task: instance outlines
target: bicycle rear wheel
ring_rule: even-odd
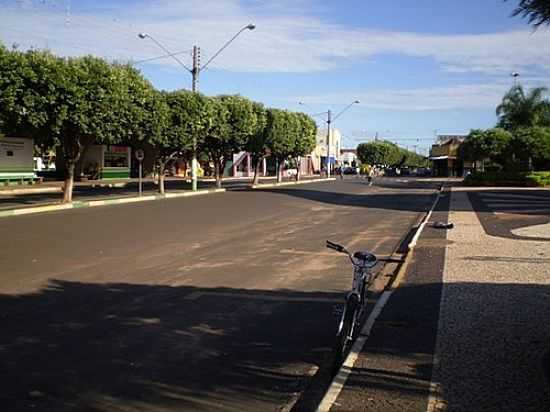
[[[345,358],[353,342],[353,336],[356,325],[356,318],[358,306],[356,302],[352,300],[348,300],[343,314],[342,325],[336,337],[336,341],[333,350],[333,365],[332,369],[333,375],[336,374]]]

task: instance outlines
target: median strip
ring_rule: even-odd
[[[175,193],[148,195],[139,197],[135,197],[108,199],[85,201],[76,201],[66,204],[54,204],[32,207],[4,210],[0,210],[0,218],[5,217],[32,214],[47,212],[94,207],[130,203],[134,203],[147,201],[204,195],[208,194],[225,192],[227,190],[223,188],[217,189],[200,190],[195,192],[191,191],[180,193]]]
[[[296,181],[273,183],[258,184],[252,185],[252,189],[259,189],[271,187],[287,186],[294,185],[311,183],[322,182],[333,181],[337,179],[335,178],[325,178],[321,179],[312,179]]]

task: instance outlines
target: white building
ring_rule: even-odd
[[[4,183],[7,182],[21,182],[25,180],[32,181],[35,176],[33,168],[33,140],[29,138],[5,137],[0,137],[0,181]]]
[[[354,162],[357,163],[357,158],[356,149],[342,149],[341,152],[341,164],[348,166],[351,166]]]
[[[335,164],[340,163],[341,157],[340,159],[341,141],[342,137],[340,131],[334,128],[330,128],[330,147],[327,146],[327,129],[318,129],[316,139],[316,146],[311,155],[314,170],[317,172],[326,167],[327,161],[327,148],[329,149],[328,156],[332,169]]]

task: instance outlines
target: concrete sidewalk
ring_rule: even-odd
[[[470,201],[467,190],[453,190],[449,218],[456,228],[448,232],[440,316],[438,330],[433,383],[437,391],[430,401],[430,410],[467,411],[537,411],[550,410],[549,385],[543,369],[543,360],[550,349],[550,323],[547,318],[550,311],[550,242],[516,239],[487,235]]]
[[[528,189],[453,188],[442,199],[430,221],[452,221],[455,229],[443,230],[427,226],[412,255],[403,280],[384,308],[354,366],[344,388],[330,409],[334,411],[356,411],[360,410],[437,412],[444,411],[550,411],[549,376],[550,360],[550,242],[540,233],[546,226],[541,221],[550,222],[550,207],[546,213],[540,212],[540,205],[550,201],[550,192],[534,192]],[[521,204],[522,214],[506,213],[506,195],[516,208],[522,195],[528,204]],[[477,198],[481,195],[491,200],[494,209],[482,208]],[[521,238],[514,233],[521,224]],[[531,241],[525,234],[533,236]]]

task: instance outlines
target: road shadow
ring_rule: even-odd
[[[337,322],[332,313],[335,302],[341,302],[344,297],[336,293],[246,290],[217,288],[211,289],[118,283],[94,284],[52,280],[48,286],[35,293],[20,295],[0,295],[0,388],[0,404],[5,411],[165,411],[258,410],[278,407],[302,389],[309,377],[327,358]]]
[[[381,193],[377,192],[355,193],[351,193],[345,189],[345,184],[336,189],[332,186],[327,186],[326,190],[299,188],[285,188],[261,189],[262,191],[277,194],[281,194],[316,202],[339,206],[345,206],[376,209],[382,209],[419,212],[428,210],[435,197],[435,193],[407,193],[405,190],[401,193]]]

